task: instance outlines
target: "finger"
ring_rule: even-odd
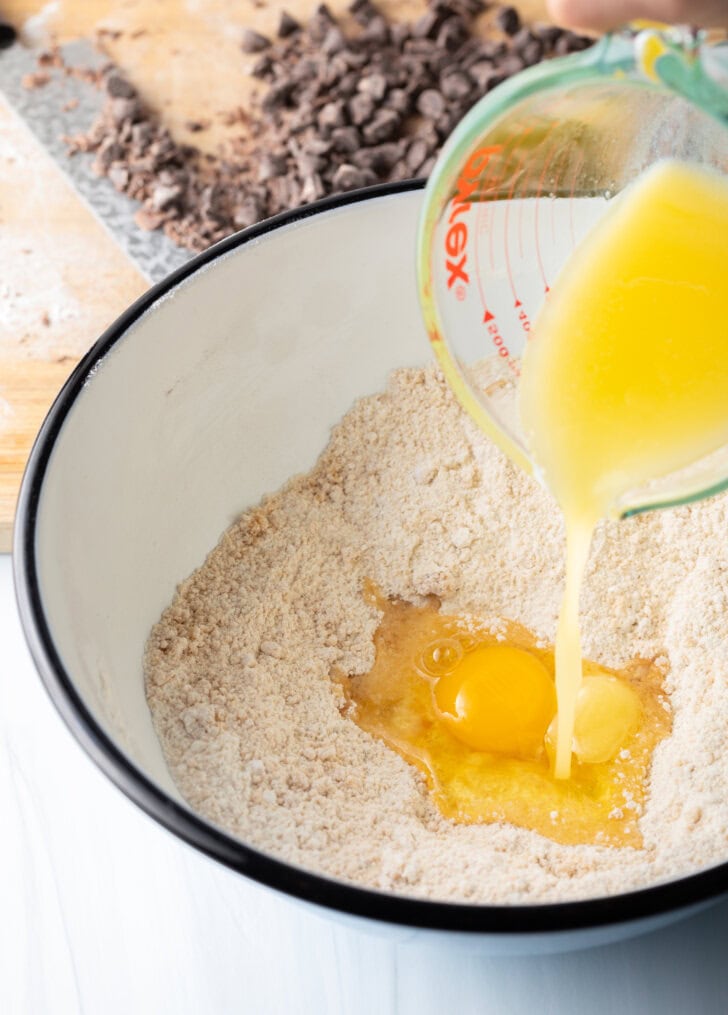
[[[677,24],[688,22],[708,27],[728,27],[728,0],[696,0],[692,3],[687,0],[547,0],[549,12],[555,22],[570,27],[606,31],[625,25],[632,20],[645,19]]]

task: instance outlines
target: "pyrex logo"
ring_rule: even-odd
[[[471,196],[476,189],[481,175],[492,155],[500,151],[502,145],[494,145],[476,149],[469,157],[457,180],[456,191],[452,204],[452,208],[448,221],[449,227],[445,236],[446,271],[448,275],[447,286],[450,290],[457,280],[467,286],[470,280],[467,268],[468,223],[464,217],[471,208]]]

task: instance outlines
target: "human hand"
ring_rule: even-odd
[[[558,24],[573,28],[605,31],[624,25],[633,20],[646,19],[675,24],[695,24],[707,27],[728,27],[728,0],[546,0],[551,18]]]

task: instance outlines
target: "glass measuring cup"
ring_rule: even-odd
[[[609,201],[652,164],[667,157],[702,164],[728,174],[728,44],[708,45],[703,36],[684,29],[647,29],[608,35],[589,50],[535,66],[500,85],[471,109],[445,145],[426,188],[418,238],[418,279],[426,326],[438,360],[463,406],[511,458],[528,472],[536,472],[520,429],[516,404],[520,362],[533,322],[563,264],[608,208]],[[682,470],[631,491],[612,507],[615,518],[702,498],[728,487],[728,446]],[[685,335],[685,342],[700,341],[699,335]]]

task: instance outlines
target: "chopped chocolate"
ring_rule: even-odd
[[[106,78],[104,83],[106,94],[112,98],[118,98],[131,99],[135,98],[137,94],[135,88],[119,72],[112,72]]]
[[[387,81],[385,77],[382,73],[375,73],[373,74],[364,76],[359,79],[358,87],[358,91],[369,96],[376,102],[380,102],[386,93],[387,89]]]
[[[556,42],[554,48],[555,55],[566,55],[573,52],[577,52],[587,48],[593,44],[594,40],[586,36],[582,36],[572,32],[568,31],[562,33],[560,37]]]
[[[496,25],[508,36],[512,36],[516,35],[521,27],[521,19],[517,10],[511,6],[507,6],[500,9],[497,14],[495,20]]]
[[[416,107],[417,111],[429,119],[434,120],[442,114],[445,108],[445,100],[441,92],[435,89],[427,89],[418,96]]]
[[[361,25],[365,27],[375,18],[378,16],[378,12],[370,0],[353,0],[348,9],[356,21]]]
[[[362,135],[367,145],[376,145],[397,135],[402,118],[392,109],[382,109],[377,112],[372,120],[362,128]]]
[[[241,47],[244,53],[257,53],[267,49],[271,46],[271,41],[265,36],[251,29],[245,29],[241,39]]]
[[[406,166],[410,173],[415,174],[425,162],[429,154],[428,146],[424,140],[420,138],[415,138],[408,147],[405,159]]]
[[[345,191],[360,188],[377,182],[377,175],[371,170],[366,168],[362,169],[350,164],[342,163],[335,172],[332,182],[333,189],[336,191]]]
[[[333,130],[331,136],[331,147],[334,152],[339,152],[349,154],[353,153],[360,149],[362,142],[362,138],[360,133],[355,126],[343,126]]]
[[[352,123],[359,127],[369,121],[373,114],[375,109],[375,103],[371,96],[363,94],[357,94],[350,99],[347,107]]]
[[[8,23],[0,22],[0,50],[8,48],[17,40],[17,33],[14,27]]]
[[[444,97],[449,100],[456,100],[466,98],[473,90],[473,81],[466,73],[456,70],[451,70],[443,73],[440,78],[440,89]]]
[[[258,177],[259,181],[264,182],[274,177],[285,175],[288,167],[286,155],[277,155],[269,153],[265,153],[262,157],[258,169]]]
[[[301,24],[287,12],[288,11],[281,11],[278,29],[277,33],[279,38],[285,38],[301,30]]]
[[[235,230],[330,193],[430,174],[441,144],[474,101],[514,73],[543,58],[583,49],[591,39],[551,26],[523,26],[514,7],[498,8],[494,25],[478,32],[473,21],[484,8],[483,0],[431,0],[424,14],[411,24],[389,22],[371,0],[352,0],[349,9],[355,28],[338,22],[323,4],[304,25],[282,10],[275,41],[248,29],[240,40],[243,51],[257,55],[251,73],[265,84],[248,109],[238,108],[220,115],[226,125],[243,127],[223,155],[203,154],[188,144],[177,144],[118,69],[106,66],[88,77],[107,92],[103,114],[85,135],[68,139],[69,152],[91,151],[94,171],[108,177],[113,186],[141,203],[135,219],[142,229],[162,229],[175,242],[199,251]],[[184,126],[194,133],[207,127],[204,121],[188,121]],[[48,67],[56,67],[51,50]]]

